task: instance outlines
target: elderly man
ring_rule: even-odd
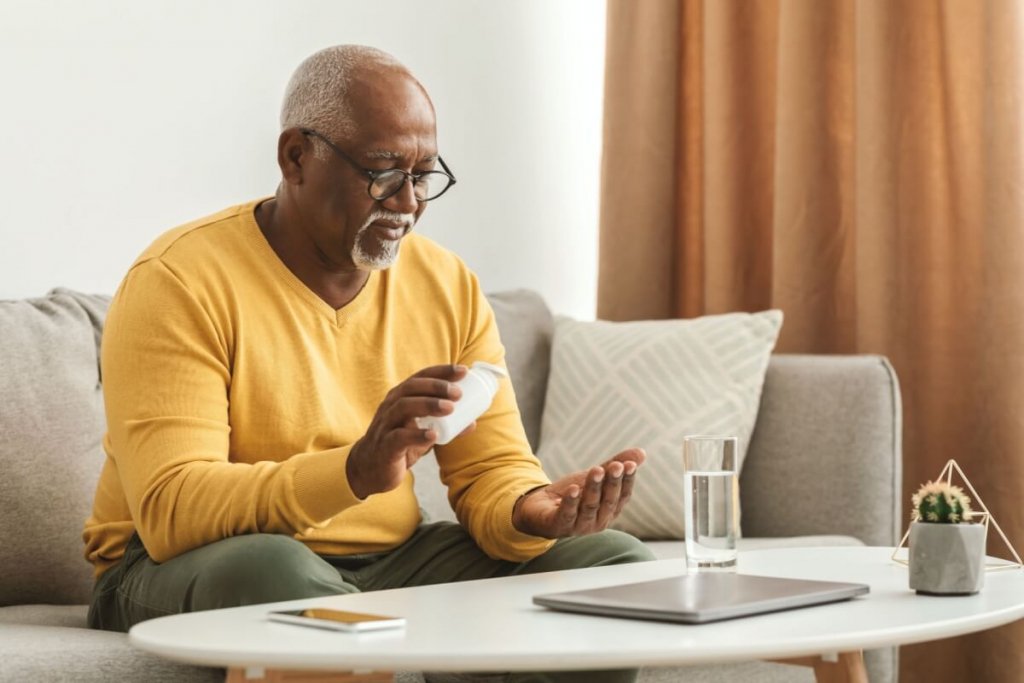
[[[120,631],[151,617],[193,610],[649,559],[648,551],[632,537],[605,529],[626,503],[645,453],[633,448],[551,484],[530,450],[508,381],[503,383],[490,408],[455,440],[435,447],[436,430],[419,426],[418,418],[451,414],[461,394],[456,383],[476,360],[503,365],[504,355],[493,315],[472,272],[454,255],[411,230],[427,206],[456,182],[437,149],[434,108],[422,85],[395,59],[373,48],[342,45],[313,54],[293,74],[284,99],[277,156],[283,179],[273,197],[235,207],[168,232],[154,242],[132,266],[112,302],[103,339],[102,366],[107,417],[106,460],[85,532],[86,554],[98,574],[89,620],[92,627]],[[423,524],[409,474],[413,464],[433,448],[460,524]],[[635,672],[603,672],[607,680],[631,680]]]

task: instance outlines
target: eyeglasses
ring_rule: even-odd
[[[407,180],[411,180],[415,198],[420,202],[426,202],[438,198],[457,182],[442,158],[437,156],[443,171],[432,170],[419,173],[409,173],[399,169],[373,170],[365,168],[326,137],[313,129],[301,129],[302,134],[320,139],[333,151],[366,176],[370,180],[367,191],[370,197],[377,201],[383,201],[399,192]]]

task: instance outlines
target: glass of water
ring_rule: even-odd
[[[689,571],[735,571],[737,559],[736,541],[739,529],[738,510],[739,505],[738,462],[738,438],[733,436],[685,436],[683,444],[686,564]]]

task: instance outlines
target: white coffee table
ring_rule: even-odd
[[[128,637],[134,646],[174,660],[229,668],[229,679],[299,680],[277,672],[285,670],[388,672],[399,670],[460,671],[562,670],[685,665],[764,659],[814,665],[819,679],[866,681],[860,651],[951,637],[1003,625],[1024,617],[1024,570],[989,572],[982,593],[967,597],[919,597],[907,587],[907,568],[891,561],[892,548],[838,547],[751,551],[740,554],[739,569],[743,573],[869,583],[870,595],[845,602],[696,626],[558,613],[531,604],[535,594],[668,577],[686,572],[681,559],[356,594],[182,614],[147,621],[132,628]],[[267,622],[267,610],[314,605],[406,616],[406,629],[365,634],[345,634]],[[365,680],[389,680],[378,673]]]

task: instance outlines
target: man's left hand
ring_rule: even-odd
[[[619,515],[631,496],[636,471],[646,458],[645,452],[637,447],[620,453],[604,463],[566,476],[548,485],[530,492],[518,501],[513,513],[513,524],[517,530],[527,534],[548,538],[558,538],[593,533],[603,530]]]

